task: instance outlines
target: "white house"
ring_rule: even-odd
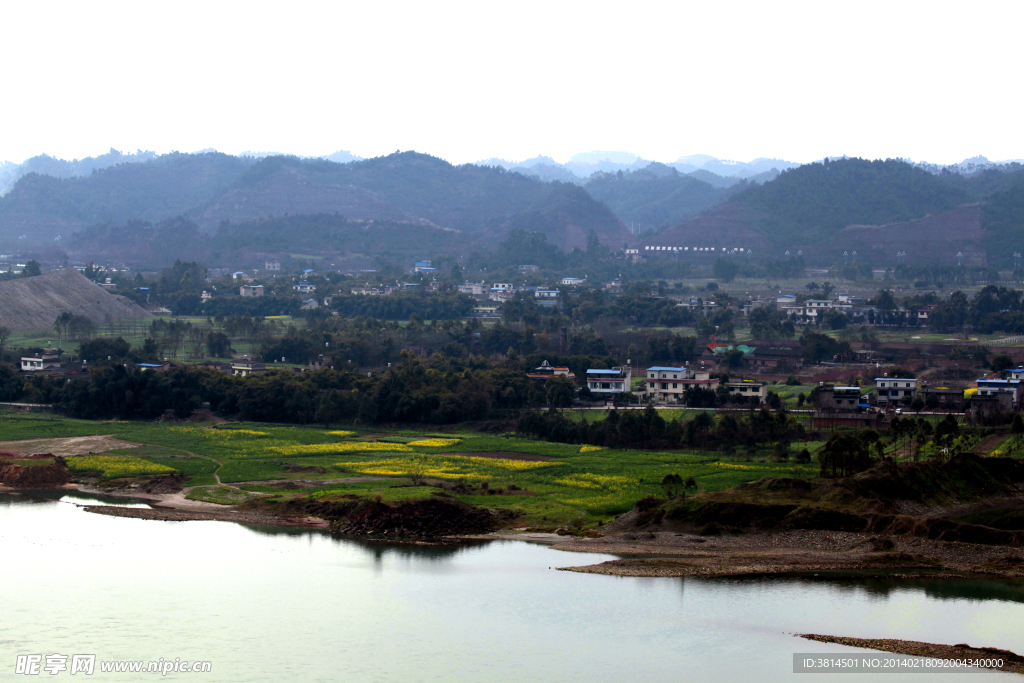
[[[918,379],[908,378],[893,378],[884,377],[880,378],[875,378],[877,398],[878,403],[882,405],[901,402],[906,397],[912,398],[916,395]]]
[[[240,296],[245,297],[260,297],[264,295],[264,289],[263,285],[242,285],[240,288]]]
[[[60,352],[56,350],[48,349],[42,352],[38,357],[21,357],[20,362],[20,367],[22,372],[33,372],[60,367]]]
[[[293,286],[293,289],[297,291],[301,294],[309,294],[315,291],[316,287],[313,285],[304,280]]]
[[[479,283],[467,283],[458,286],[458,291],[461,293],[473,296],[482,296],[486,294],[486,285],[483,281]]]
[[[649,395],[662,402],[669,403],[682,403],[685,390],[691,386],[699,386],[705,388],[716,389],[720,380],[716,378],[712,379],[708,372],[695,372],[685,367],[655,366],[647,369],[646,390]]]
[[[729,382],[727,385],[730,394],[738,395],[747,399],[756,398],[759,404],[763,404],[767,399],[767,383],[746,380],[737,382]]]
[[[587,385],[593,395],[599,397],[612,397],[631,390],[631,369],[627,366],[608,369],[590,369],[586,370],[587,380]]]
[[[561,279],[561,284],[567,286],[574,286],[583,284],[587,281],[585,279],[570,277],[566,277]]]

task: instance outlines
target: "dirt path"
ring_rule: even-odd
[[[1001,442],[1007,438],[1006,435],[995,435],[982,440],[971,451],[971,452],[984,457],[989,455]]]
[[[25,455],[45,453],[61,456],[72,456],[102,453],[114,449],[136,448],[143,445],[119,439],[113,435],[95,435],[91,436],[23,440],[0,442],[0,450]]]

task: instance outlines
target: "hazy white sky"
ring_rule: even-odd
[[[229,153],[263,149],[315,156],[344,148],[366,157],[412,148],[460,163],[494,156],[517,160],[544,153],[564,162],[573,153],[597,149],[630,151],[662,162],[698,152],[742,161],[765,155],[806,162],[827,155],[902,157],[948,164],[980,153],[992,159],[1024,158],[1024,135],[1020,130],[1022,62],[1018,34],[1024,22],[1024,2],[763,2],[443,2],[136,2],[7,2],[0,37],[4,68],[0,88],[0,158],[17,162],[41,152],[68,158],[99,154],[111,148],[193,151],[210,146]]]

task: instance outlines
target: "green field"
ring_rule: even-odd
[[[816,475],[817,466],[722,458],[720,454],[683,451],[660,452],[608,449],[535,441],[511,435],[439,434],[407,430],[386,431],[243,423],[186,425],[144,422],[90,422],[43,415],[18,415],[0,417],[0,440],[109,434],[146,446],[91,456],[71,457],[72,467],[86,473],[102,473],[104,480],[176,471],[192,477],[186,485],[208,487],[194,490],[193,497],[221,502],[234,501],[239,495],[215,486],[214,470],[224,484],[237,486],[258,495],[334,497],[349,494],[375,496],[391,501],[430,496],[441,486],[461,485],[453,495],[468,503],[515,511],[523,525],[550,526],[605,521],[632,508],[638,499],[663,493],[660,483],[665,474],[679,474],[684,480],[693,476],[698,488],[714,492],[764,477],[807,477]],[[359,477],[355,483],[328,483],[310,488],[258,482],[272,480],[324,480]],[[821,442],[794,444],[794,452],[805,447],[816,451]],[[457,442],[426,441],[433,437]]]

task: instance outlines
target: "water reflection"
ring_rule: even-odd
[[[900,593],[923,593],[926,597],[939,600],[999,601],[1024,604],[1024,581],[1000,578],[969,580],[924,577],[902,578],[857,577],[848,573],[840,574],[819,573],[814,575],[775,577],[702,579],[683,579],[683,581],[717,583],[736,587],[747,586],[784,587],[816,586],[824,587],[833,592],[855,594],[869,598],[886,600]]]
[[[313,529],[252,526],[203,521],[163,522],[90,514],[53,496],[0,495],[0,557],[17,559],[0,565],[0,584],[28,588],[5,592],[0,637],[4,652],[95,652],[103,659],[156,659],[167,656],[214,661],[214,675],[203,681],[389,681],[613,683],[617,681],[730,683],[792,680],[792,652],[837,652],[841,646],[796,640],[792,634],[809,632],[951,643],[964,642],[1024,652],[1024,608],[1006,582],[954,582],[863,579],[827,582],[815,577],[753,580],[640,579],[553,571],[552,567],[602,562],[610,556],[560,552],[530,543],[495,541],[464,546],[430,546],[352,539]],[[921,676],[887,675],[884,680],[920,683]],[[951,674],[943,682],[974,681],[977,675]],[[814,681],[851,681],[849,676],[814,676]],[[153,677],[124,675],[119,682],[151,681]],[[0,680],[11,679],[9,667],[0,661]],[[986,680],[1004,680],[1002,674],[986,674]]]
[[[494,541],[486,540],[471,540],[462,542],[441,544],[410,541],[404,542],[389,540],[378,540],[349,536],[322,529],[243,523],[242,526],[258,535],[270,537],[313,538],[328,540],[340,547],[353,548],[361,550],[376,561],[389,557],[423,560],[444,561],[469,550],[483,547]]]
[[[68,502],[80,505],[110,505],[126,507],[150,506],[146,499],[120,496],[112,496],[96,493],[85,493],[71,489],[22,489],[17,491],[8,491],[0,492],[0,505],[6,505],[30,503],[49,503]]]

